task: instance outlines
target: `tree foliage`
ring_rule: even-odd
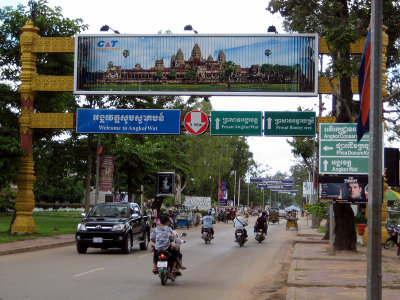
[[[308,32],[316,32],[325,38],[330,51],[331,63],[323,75],[331,79],[336,76],[339,80],[339,89],[333,91],[333,109],[332,114],[337,117],[337,122],[353,122],[353,116],[357,115],[357,108],[353,104],[353,96],[351,88],[351,78],[356,76],[359,66],[359,56],[350,54],[350,44],[366,35],[370,18],[371,1],[355,1],[335,0],[319,1],[271,0],[267,8],[271,13],[279,13],[284,19],[284,27],[286,31],[303,33]],[[335,250],[354,250],[356,246],[356,238],[354,226],[354,215],[349,205],[337,203],[334,207],[335,215]],[[399,60],[399,47],[397,47],[400,34],[400,23],[398,19],[400,8],[398,1],[385,1],[383,9],[383,22],[388,28],[389,44],[387,52],[388,59],[386,63],[387,68],[397,68]],[[302,149],[303,143],[299,143],[297,151],[306,155],[307,147]]]

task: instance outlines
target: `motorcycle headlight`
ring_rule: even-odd
[[[125,226],[125,224],[117,224],[113,226],[112,231],[120,231],[124,230]]]
[[[82,231],[86,231],[86,227],[84,223],[79,223],[77,226],[77,230]]]

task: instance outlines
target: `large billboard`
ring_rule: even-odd
[[[342,203],[352,203],[350,204],[367,203],[368,201],[367,197],[368,175],[342,175],[338,176],[327,175],[323,176],[319,176],[319,202]]]
[[[264,96],[268,95],[291,96],[314,96],[318,94],[318,72],[318,36],[314,34],[280,35],[197,35],[77,35],[75,45],[74,94],[119,94],[142,95],[247,95]]]

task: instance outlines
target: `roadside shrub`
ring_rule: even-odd
[[[14,210],[15,206],[16,190],[11,188],[11,186],[7,186],[0,191],[0,213],[7,213],[11,210]]]
[[[354,222],[355,220],[355,224],[367,224],[367,219],[365,215],[363,214],[357,214],[355,217]]]

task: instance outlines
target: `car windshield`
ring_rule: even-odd
[[[89,213],[89,217],[127,217],[128,215],[128,210],[127,206],[123,205],[98,205],[93,207],[91,211]]]

